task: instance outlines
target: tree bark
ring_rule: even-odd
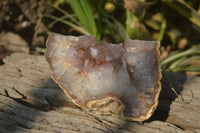
[[[127,121],[112,117],[113,116],[107,116],[99,115],[84,111],[74,105],[67,97],[64,93],[51,78],[49,67],[44,57],[45,56],[38,56],[21,53],[14,53],[3,60],[5,64],[0,67],[0,132],[21,132],[19,133],[28,132],[39,132],[43,133],[48,132],[68,132],[72,133],[77,132],[105,133],[116,132],[130,133],[135,132],[139,133],[150,132],[176,132],[180,133],[185,132],[200,132],[200,77],[186,77],[185,75],[176,73],[163,73],[162,86],[162,90],[160,95],[158,108],[150,119],[142,123]],[[174,92],[170,85],[171,82],[174,89],[178,94],[178,97]]]

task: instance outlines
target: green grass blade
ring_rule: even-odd
[[[129,38],[133,39],[135,38],[140,39],[141,37],[140,31],[139,28],[139,19],[134,15],[127,9],[126,10],[126,31],[129,37]]]
[[[196,46],[191,48],[183,52],[176,54],[173,56],[167,58],[162,61],[162,65],[165,65],[172,62],[173,61],[174,61],[182,57],[196,54],[200,54],[200,45],[198,45]]]
[[[162,41],[167,27],[167,23],[166,19],[163,19],[161,25],[160,33],[159,34],[158,41]]]
[[[115,43],[120,43],[126,39],[126,38],[130,38],[129,37],[123,24],[116,19],[112,16],[110,15],[106,15],[106,19],[105,17],[104,21],[107,25],[107,27],[110,33],[108,33],[114,35],[113,37],[115,41]]]
[[[123,24],[121,23],[116,19],[114,19],[114,23],[116,26],[116,30],[119,35],[121,39],[121,41],[123,41],[128,38],[129,38],[129,35],[127,33],[125,28]]]
[[[95,9],[95,10],[97,13],[96,18],[97,16],[96,22],[97,20],[96,25],[98,29],[99,32],[102,28],[102,23],[105,16],[105,19],[107,14],[105,12],[103,7],[104,7],[107,1],[108,0],[97,0],[99,1],[94,0],[90,0],[90,2]]]
[[[98,39],[100,39],[100,34],[98,32],[95,21],[93,13],[90,6],[89,0],[70,0],[69,3],[80,22],[85,29]]]
[[[171,69],[172,69],[181,65],[183,61],[187,59],[187,57],[182,57],[184,58],[181,58],[174,62],[172,62],[168,68]]]
[[[80,26],[77,25],[69,21],[65,20],[61,19],[63,18],[58,17],[48,14],[44,14],[43,17],[47,17],[54,20],[58,21],[67,25],[82,33],[86,35],[91,35],[89,32]]]
[[[190,65],[190,62],[195,60],[199,60],[200,58],[200,54],[199,56],[185,57],[182,58],[174,62],[170,65],[169,69],[174,69],[172,68],[179,67],[185,65]]]
[[[161,0],[171,7],[176,11],[182,15],[194,24],[198,26],[199,28],[200,26],[200,14],[194,9],[184,1],[182,0]]]
[[[178,67],[171,69],[165,69],[168,71],[181,72],[191,71],[200,72],[200,67],[188,66],[184,66],[182,67]]]
[[[46,3],[49,5],[54,8],[60,12],[64,14],[63,18],[68,18],[74,23],[78,23],[78,21],[74,18],[76,17],[72,15],[62,9],[51,4]]]
[[[181,64],[179,64],[180,66],[185,65],[190,65],[191,62],[195,60],[200,60],[200,55],[196,55],[198,56],[193,56],[186,59],[179,63]]]
[[[66,19],[70,18],[69,17],[70,16],[62,16],[62,18],[61,16],[59,20],[57,19],[52,22],[49,24],[51,28],[54,24],[55,24],[60,21],[68,21]],[[74,25],[80,25],[80,24],[77,20],[76,22],[72,21],[76,24]],[[72,19],[70,19],[70,20],[71,20]]]

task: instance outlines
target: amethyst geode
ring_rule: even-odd
[[[139,121],[144,121],[150,117],[158,104],[158,98],[161,88],[160,82],[161,76],[159,60],[159,42],[155,41],[143,41],[127,39],[123,44],[117,44],[119,45],[111,44],[99,45],[94,37],[90,36],[79,36],[81,37],[68,36],[52,33],[49,37],[46,44],[47,48],[46,57],[51,69],[52,77],[57,84],[61,87],[69,98],[78,106],[86,110],[92,111],[99,114],[112,115],[130,120]]]

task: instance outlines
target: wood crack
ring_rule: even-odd
[[[162,91],[160,97],[158,108],[150,119],[141,124],[120,119],[110,116],[93,114],[92,112],[85,112],[73,105],[57,85],[51,80],[47,62],[43,56],[36,56],[20,53],[16,53],[4,59],[5,63],[4,65],[0,66],[0,126],[1,132],[42,132],[46,133],[53,132],[70,132],[74,133],[79,132],[95,133],[126,132],[166,132],[164,133],[175,132],[180,133],[185,132],[189,133],[200,132],[200,117],[199,113],[200,107],[200,88],[199,90],[200,82],[200,77],[188,77],[175,73],[169,73],[169,78],[171,78],[177,92],[183,95],[185,101],[191,99],[191,90],[193,93],[192,101],[188,102],[189,103],[182,102],[177,98],[171,90],[167,82],[162,82]],[[22,77],[17,76],[20,73]],[[165,118],[161,121],[162,116]]]

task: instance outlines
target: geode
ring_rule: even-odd
[[[73,102],[75,104],[85,110],[91,111],[100,114],[117,116],[117,117],[135,121],[143,121],[149,118],[157,107],[159,94],[161,89],[160,81],[161,77],[159,58],[159,50],[160,44],[156,41],[146,41],[126,39],[124,43],[116,45],[117,44],[108,44],[100,45],[93,36],[81,36],[77,37],[60,35],[61,34],[52,33],[49,37],[46,44],[47,45],[46,58],[49,64],[53,80],[62,88],[65,93]]]

